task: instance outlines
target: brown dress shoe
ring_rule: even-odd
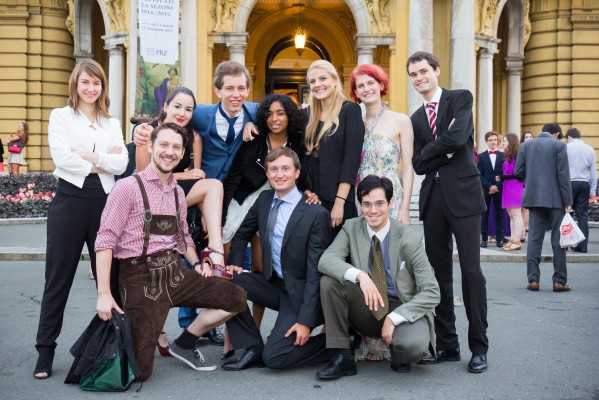
[[[563,284],[558,282],[554,282],[553,285],[553,292],[567,292],[571,291],[571,286],[570,286],[567,284]]]
[[[540,286],[538,282],[532,281],[527,285],[527,290],[534,291],[539,291]],[[554,289],[555,291],[555,286]]]

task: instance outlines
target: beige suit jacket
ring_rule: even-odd
[[[391,273],[398,296],[402,304],[394,310],[390,310],[400,315],[411,323],[425,316],[429,326],[432,348],[435,349],[434,314],[434,309],[440,301],[440,293],[438,284],[425,252],[422,236],[408,226],[400,223],[392,218],[389,234],[389,258]],[[367,224],[363,217],[357,217],[346,221],[341,231],[329,248],[325,251],[320,259],[318,267],[320,272],[344,282],[343,277],[347,270],[354,267],[368,273],[370,246],[371,240],[367,230]],[[345,262],[349,255],[351,263]]]

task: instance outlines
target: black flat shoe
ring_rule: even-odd
[[[420,360],[417,364],[435,364],[440,363],[446,361],[460,361],[461,359],[459,348],[458,349],[446,350],[438,350],[436,356],[436,357],[429,353]]]
[[[230,371],[239,371],[255,367],[261,368],[265,367],[264,363],[262,359],[262,351],[257,351],[249,347],[238,359],[224,363],[220,366],[224,369]]]
[[[473,354],[470,361],[468,365],[468,371],[472,373],[482,373],[488,370],[488,366],[486,354]]]
[[[391,366],[391,370],[392,370],[399,373],[405,373],[409,372],[411,368],[411,364],[407,363],[405,364],[400,364],[396,366],[395,367],[392,363]]]
[[[40,353],[37,360],[33,375],[37,379],[41,380],[49,378],[52,374],[52,367],[54,355],[54,351],[46,353]],[[37,376],[37,374],[41,374],[43,373],[47,374],[44,376]]]
[[[228,350],[230,351],[223,352],[220,357],[221,361],[223,361],[231,357],[235,354],[235,350]]]
[[[335,356],[326,368],[317,372],[316,376],[320,379],[335,379],[339,378],[343,376],[352,376],[357,374],[357,370],[356,363],[353,356],[346,356],[339,354]]]
[[[207,332],[203,335],[202,336],[203,338],[207,338],[212,344],[222,346],[224,345],[225,338],[222,332],[217,328],[213,328]]]

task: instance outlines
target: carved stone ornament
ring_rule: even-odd
[[[66,20],[66,26],[69,32],[73,37],[74,35],[74,12],[75,14],[74,0],[67,0],[68,12],[68,16]]]
[[[494,22],[496,17],[499,0],[479,0],[480,12],[479,17],[480,25],[478,33],[482,35],[489,36],[494,36]]]
[[[214,21],[213,32],[232,32],[234,29],[234,19],[241,0],[214,0],[211,14]]]
[[[111,33],[122,32],[126,32],[126,29],[124,19],[123,4],[123,0],[105,0],[106,9],[109,19]]]
[[[380,34],[389,33],[391,30],[389,26],[389,18],[390,20],[389,11],[389,0],[365,0],[365,1],[370,18],[370,29],[372,34]]]

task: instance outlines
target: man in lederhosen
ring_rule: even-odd
[[[96,242],[98,289],[97,313],[105,321],[111,318],[111,310],[122,311],[115,302],[110,291],[109,280],[112,255],[120,260],[120,289],[122,302],[131,319],[133,343],[137,362],[142,370],[141,380],[147,379],[152,373],[156,340],[163,326],[170,308],[182,306],[206,308],[170,346],[170,354],[196,370],[214,370],[216,365],[207,360],[196,347],[196,340],[209,330],[221,324],[247,307],[246,294],[243,289],[223,279],[212,277],[211,267],[199,261],[194,244],[189,235],[186,220],[187,207],[183,190],[178,186],[171,172],[181,159],[185,148],[186,137],[176,124],[166,123],[153,130],[148,150],[151,154],[151,163],[146,169],[131,177],[119,181],[111,193],[106,204]],[[195,270],[186,270],[182,262],[182,254]]]

